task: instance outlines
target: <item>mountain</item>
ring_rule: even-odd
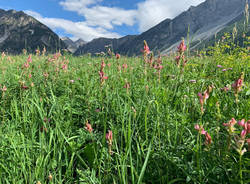
[[[4,52],[3,51],[14,54],[18,54],[22,52],[23,49],[25,49],[29,52],[34,52],[38,47],[41,51],[45,47],[48,52],[55,52],[61,49],[67,48],[66,46],[55,33],[46,26],[30,16],[21,11],[11,10],[7,11],[0,9],[0,52]]]
[[[66,45],[68,50],[73,53],[81,46],[82,46],[87,43],[83,40],[81,39],[76,40],[75,42],[68,37],[63,37],[61,38],[62,40]]]
[[[206,0],[206,1],[197,6],[192,6],[186,11],[182,13],[173,19],[167,19],[145,32],[137,36],[135,36],[123,43],[119,42],[124,38],[116,39],[108,39],[102,38],[96,39],[81,47],[76,51],[76,54],[84,54],[88,52],[93,53],[97,52],[104,51],[103,43],[105,40],[105,44],[111,44],[115,52],[128,55],[139,55],[143,46],[143,40],[146,40],[149,46],[152,51],[159,51],[165,53],[175,50],[181,39],[187,37],[188,32],[189,30],[190,40],[195,43],[196,43],[193,48],[197,47],[201,43],[205,42],[215,35],[215,33],[219,32],[222,30],[239,17],[243,16],[245,5],[246,0]],[[101,45],[96,44],[100,43]]]
[[[80,38],[81,39],[76,40],[74,43],[76,44],[77,48],[87,43],[87,42]]]
[[[105,52],[106,50],[105,46],[109,46],[108,45],[112,47],[112,50],[117,51],[119,50],[120,51],[122,50],[123,46],[126,42],[130,42],[132,40],[137,36],[135,35],[129,35],[118,39],[100,38],[95,39],[90,42],[89,42],[78,48],[76,52],[73,54],[78,55],[80,55],[88,53],[96,54],[95,53]]]
[[[243,46],[244,44],[243,36],[243,32],[248,38],[250,35],[250,23],[247,28],[246,30],[245,19],[246,21],[244,13],[242,13],[231,21],[219,31],[215,34],[209,38],[202,42],[192,42],[191,44],[191,48],[202,49],[202,48],[206,48],[209,46],[214,46],[218,41],[219,39],[220,41],[225,34],[225,33],[229,33],[232,34],[234,28],[236,27],[237,31],[236,36],[234,43],[240,46]]]
[[[74,53],[77,49],[78,48],[75,43],[74,41],[67,37],[62,37],[61,40],[65,43],[68,50],[72,53]]]

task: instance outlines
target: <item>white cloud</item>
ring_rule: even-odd
[[[68,0],[60,2],[60,6],[61,4],[65,10],[76,12],[80,15],[85,17],[86,21],[86,23],[90,26],[100,26],[107,29],[112,29],[117,25],[119,26],[124,24],[130,26],[134,25],[136,22],[136,10],[127,10],[117,7],[113,7],[101,6],[97,4],[103,0],[101,0]]]
[[[142,32],[147,30],[152,27],[156,25],[167,18],[173,18],[175,17],[182,12],[186,10],[192,5],[197,5],[206,0],[147,0],[145,1],[137,4],[137,18],[139,26],[139,31]]]
[[[87,25],[92,26],[100,26],[106,29],[113,29],[114,26],[126,25],[131,26],[137,23],[139,26],[139,31],[141,32],[145,31],[161,22],[162,21],[167,18],[173,18],[183,11],[187,9],[190,5],[197,5],[206,0],[145,0],[137,4],[137,9],[126,10],[118,7],[112,7],[99,6],[98,3],[104,0],[65,0],[60,2],[60,5],[66,10],[76,12],[80,15],[85,17]]]
[[[37,19],[42,19],[42,16],[38,13],[31,10],[26,10],[23,12]]]
[[[139,28],[138,32],[143,32],[156,25],[167,18],[173,18],[185,10],[186,10],[192,5],[197,5],[206,0],[145,0],[137,4],[137,8],[128,10],[119,7],[115,7],[101,6],[100,2],[105,0],[61,0],[59,3],[65,10],[75,12],[84,18],[84,21],[78,22],[73,22],[69,20],[54,18],[43,17],[39,14],[35,12],[29,11],[25,11],[30,15],[36,18],[40,21],[45,24],[49,27],[53,29],[61,28],[66,32],[73,35],[76,38],[82,38],[87,41],[94,39],[92,38],[103,37],[112,38],[121,36],[117,33],[113,32],[114,27],[123,25],[132,26],[138,24]]]
[[[116,38],[121,36],[117,33],[111,32],[101,27],[95,27],[95,28],[88,26],[86,22],[73,22],[69,20],[56,18],[52,18],[42,17],[39,13],[32,11],[27,10],[27,11],[24,12],[31,16],[32,16],[41,22],[49,27],[54,30],[60,28],[58,29],[62,29],[67,33],[73,35],[73,39],[81,38],[85,40],[85,41],[89,41],[93,39],[94,38],[102,37],[111,38]]]
[[[119,26],[124,24],[130,26],[134,25],[136,22],[135,18],[136,12],[135,10],[126,10],[119,8],[113,8],[102,6],[95,6],[91,8],[87,8],[84,12],[84,15],[86,19],[87,24],[93,26],[101,26],[108,29],[113,29],[114,26],[117,25]]]

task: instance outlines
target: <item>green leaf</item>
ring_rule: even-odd
[[[96,147],[95,143],[91,143],[87,145],[86,145],[83,151],[84,158],[87,160],[91,167],[93,167],[96,156],[95,147]]]
[[[247,96],[250,95],[250,88],[246,93]]]
[[[147,163],[150,155],[152,144],[152,143],[151,141],[148,149],[147,155],[145,160],[141,171],[139,177],[137,184],[141,184],[144,174],[144,173],[146,169]]]

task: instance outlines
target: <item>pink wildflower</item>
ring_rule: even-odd
[[[6,88],[5,84],[1,90],[4,92],[8,91],[7,90],[7,86]]]
[[[185,67],[188,61],[187,59],[183,61],[183,67]]]
[[[245,138],[246,135],[250,133],[250,121],[249,119],[246,123],[244,119],[238,122],[238,124],[244,128],[241,133],[241,137],[244,138]]]
[[[3,59],[6,55],[5,52],[2,52],[1,56]]]
[[[157,63],[160,64],[162,64],[162,58],[159,52],[159,55],[157,59]]]
[[[238,125],[244,128],[245,126],[245,119],[241,119],[243,120],[238,121]]]
[[[30,54],[27,60],[28,63],[32,63],[32,59]]]
[[[205,139],[206,137],[205,143],[206,145],[210,145],[212,143],[212,139],[209,133],[206,132],[205,135]]]
[[[43,121],[46,123],[48,122],[48,123],[52,120],[50,118],[44,117]]]
[[[46,72],[42,74],[44,75],[43,76],[46,78],[48,78],[49,74]]]
[[[148,46],[146,41],[144,39],[144,50],[143,51],[145,55],[148,55],[150,52],[150,50]]]
[[[158,67],[159,70],[162,70],[163,68],[162,64],[161,66],[160,64]]]
[[[129,89],[130,87],[130,83],[127,82],[124,86],[124,88]]]
[[[122,65],[123,70],[124,69],[127,69],[128,65],[126,63]]]
[[[30,89],[29,88],[29,87],[25,85],[24,85],[20,87],[24,90]]]
[[[178,48],[178,52],[181,53],[182,53],[186,50],[186,46],[184,42],[184,40],[182,40],[180,44],[177,48]]]
[[[223,88],[220,89],[225,92],[229,91],[229,88],[226,86]]]
[[[113,135],[112,137],[112,132],[110,129],[106,135],[106,139],[109,145],[112,145]]]
[[[201,126],[197,124],[196,124],[194,128],[202,135],[205,135],[205,145],[210,145],[212,141],[212,139],[210,135],[207,131],[204,130],[203,126]]]
[[[244,128],[241,133],[241,138],[244,138],[246,136],[247,132],[246,128],[245,130]]]
[[[112,152],[112,141],[113,139],[112,132],[110,129],[106,135],[106,139],[108,144],[109,149],[109,153],[111,156]]]
[[[104,72],[103,71],[99,71],[100,80],[103,82],[105,80],[109,78],[106,76],[104,76]]]
[[[85,129],[90,133],[92,133],[93,129],[91,125],[91,124],[88,123],[88,120],[85,125]]]
[[[175,60],[178,67],[179,67],[180,63],[180,59],[181,57],[180,56],[176,56]]]
[[[246,140],[246,141],[248,145],[248,151],[250,151],[250,138]]]
[[[247,129],[247,133],[250,134],[250,121],[249,119],[246,123],[245,128]]]
[[[124,88],[126,88],[127,95],[129,93],[130,83],[126,82],[126,85],[125,83]]]
[[[63,64],[62,67],[63,70],[67,70],[68,69],[68,65],[67,64]]]
[[[29,62],[25,63],[24,63],[23,67],[24,65],[24,68],[29,68],[30,64],[29,66]]]
[[[105,69],[104,68],[106,65],[104,61],[105,60],[102,60],[101,65],[101,69]]]
[[[203,108],[204,104],[209,97],[210,92],[211,92],[213,87],[209,86],[208,88],[203,94],[199,92],[198,95],[201,106],[201,112],[204,113],[204,109]]]
[[[243,81],[240,77],[239,79],[235,81],[232,85],[232,87],[235,91],[235,93],[238,93],[241,89],[241,88],[243,85]]]
[[[194,128],[200,133],[203,135],[207,134],[206,133],[206,132],[203,127],[204,126],[201,126],[197,124],[196,124]]]
[[[237,122],[233,117],[228,123],[223,123],[224,126],[228,127],[228,130],[230,134],[234,132],[235,129],[234,126]]]
[[[116,57],[117,60],[120,59],[121,55],[120,57],[120,53],[119,55],[117,52]]]
[[[194,127],[195,129],[199,131],[200,129],[200,127],[197,123]]]
[[[198,95],[200,103],[202,106],[204,103],[204,95],[203,97],[202,93],[199,92]]]
[[[106,77],[103,70],[106,65],[102,59],[101,68],[99,72],[99,73],[101,84],[103,84],[106,79],[108,79],[107,75]]]

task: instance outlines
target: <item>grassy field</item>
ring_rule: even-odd
[[[0,183],[6,184],[43,183],[120,184],[159,183],[163,184],[192,183],[237,183],[244,184],[250,182],[250,121],[250,61],[249,50],[235,49],[230,52],[224,52],[229,47],[215,47],[209,55],[201,54],[187,57],[187,53],[181,51],[176,54],[152,58],[144,47],[144,56],[130,58],[122,56],[82,57],[74,57],[70,55],[31,55],[10,56],[2,54],[0,62]],[[184,54],[186,59],[182,59]]]

